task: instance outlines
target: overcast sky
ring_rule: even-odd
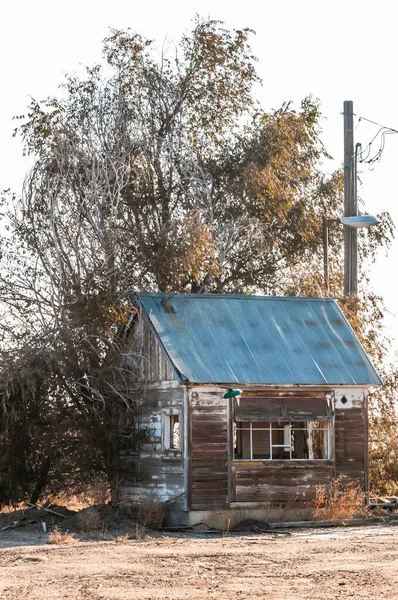
[[[101,60],[101,43],[110,28],[131,28],[157,41],[160,47],[165,39],[177,42],[182,31],[189,30],[195,13],[224,21],[227,27],[251,27],[257,32],[251,47],[258,58],[258,73],[264,79],[259,98],[265,109],[278,108],[285,100],[297,103],[309,93],[320,99],[324,118],[322,140],[336,162],[324,166],[328,171],[343,161],[343,118],[341,114],[344,100],[353,100],[356,117],[365,117],[386,126],[398,129],[398,91],[396,61],[396,17],[393,1],[324,0],[246,1],[205,0],[185,2],[153,0],[149,2],[120,0],[109,2],[86,0],[70,0],[61,4],[46,0],[12,2],[4,2],[0,14],[0,64],[2,88],[0,99],[0,189],[10,188],[19,193],[28,164],[22,157],[21,140],[12,139],[13,116],[24,112],[31,96],[39,100],[56,93],[65,72],[72,72]],[[359,196],[365,201],[364,210],[370,213],[385,209],[390,211],[398,225],[397,183],[398,135],[389,135],[380,163],[362,169]],[[397,297],[398,285],[398,239],[387,257],[381,255],[371,273],[374,290],[384,296],[387,306],[393,315],[398,313]],[[377,131],[377,127],[361,121],[355,131],[355,141],[366,145]],[[392,315],[388,321],[388,329],[398,340],[398,318]]]

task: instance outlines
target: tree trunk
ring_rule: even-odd
[[[31,495],[30,500],[30,504],[36,504],[42,492],[45,488],[47,483],[50,466],[50,457],[47,456],[43,461],[40,468],[36,483]]]

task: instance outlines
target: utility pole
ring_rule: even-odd
[[[354,150],[353,119],[353,101],[344,101],[344,205],[344,216],[348,217],[357,216],[356,180]],[[358,270],[357,251],[357,231],[349,227],[344,227],[344,295],[357,295],[357,274]]]

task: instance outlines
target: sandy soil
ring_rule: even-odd
[[[71,546],[45,546],[45,536],[30,538],[25,541],[42,545],[11,545],[24,543],[22,539],[2,540],[0,551],[0,600],[72,600],[133,600],[182,599],[243,600],[247,599],[318,600],[351,597],[357,599],[398,599],[398,528],[393,526],[378,526],[359,529],[296,531],[286,535],[270,534],[253,534],[229,535],[223,538],[183,536],[156,538],[119,544],[113,541],[85,542],[79,541]]]

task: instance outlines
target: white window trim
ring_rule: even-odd
[[[273,422],[270,422],[270,428],[253,428],[253,421],[246,422],[250,424],[249,432],[250,442],[250,458],[236,458],[233,451],[233,462],[280,462],[284,463],[297,461],[302,462],[329,462],[332,458],[332,440],[333,422],[329,418],[328,420],[319,420],[316,422],[325,423],[323,428],[326,432],[325,440],[327,440],[327,458],[318,459],[312,457],[312,438],[311,434],[313,421],[304,421],[309,425],[303,429],[308,429],[308,450],[309,458],[292,458],[292,450],[290,440],[291,430],[300,429],[304,428],[294,428],[295,422],[291,421],[283,425],[275,422],[276,428],[274,429],[281,430],[283,426],[284,436],[284,444],[273,444],[272,441]],[[253,430],[269,431],[270,441],[270,458],[261,458],[257,459],[253,458]],[[281,459],[272,457],[272,448],[289,448],[289,458],[285,458]],[[234,429],[236,422],[232,422],[232,441],[234,438]],[[286,445],[287,438],[289,440]]]
[[[163,452],[172,453],[176,455],[182,455],[183,439],[182,409],[177,409],[170,409],[162,412],[162,448]],[[172,447],[172,440],[170,426],[170,417],[174,415],[178,415],[179,419],[180,439],[180,447],[176,448]]]

